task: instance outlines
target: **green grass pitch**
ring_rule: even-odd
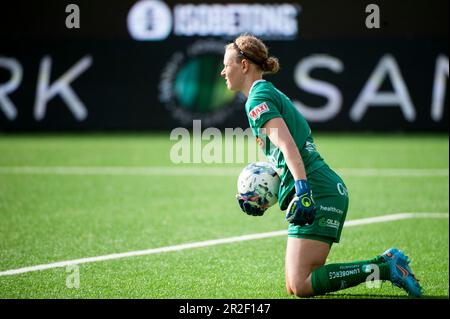
[[[235,200],[237,173],[246,164],[171,164],[169,156],[173,143],[167,134],[100,134],[64,135],[0,135],[0,271],[81,258],[106,255],[286,229],[284,214],[275,206],[269,209],[263,217],[251,217],[241,213]],[[0,298],[277,298],[296,299],[287,294],[284,285],[284,260],[286,236],[274,237],[192,249],[89,263],[79,265],[79,286],[70,288],[67,284],[74,273],[64,267],[0,277]],[[448,135],[388,134],[322,134],[314,136],[319,150],[330,166],[336,169],[390,169],[391,174],[343,174],[350,193],[350,205],[347,221],[370,217],[409,212],[449,213]],[[328,262],[345,262],[371,258],[394,245],[405,251],[412,260],[412,267],[424,288],[425,298],[448,298],[449,276],[449,219],[420,218],[402,220],[344,228],[340,244],[333,245]],[[406,293],[388,283],[383,283],[380,288],[367,289],[366,284],[316,298],[406,298]],[[120,174],[73,174],[39,173],[39,169],[57,167],[115,167],[125,170]],[[128,168],[172,167],[173,173],[167,170],[150,174],[126,174]],[[179,167],[196,168],[197,174],[176,174]],[[209,174],[208,168],[226,169],[229,174]],[[36,171],[14,172],[20,167],[31,167]],[[422,174],[394,174],[405,169]]]

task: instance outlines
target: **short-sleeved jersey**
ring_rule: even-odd
[[[281,117],[285,122],[298,148],[304,164],[307,175],[326,164],[316,148],[311,134],[311,130],[306,120],[287,96],[273,86],[272,82],[261,80],[254,83],[250,91],[245,107],[249,123],[258,143],[262,148],[265,155],[279,175],[281,179],[278,201],[281,209],[285,210],[289,203],[285,200],[294,187],[294,182],[293,177],[287,166],[284,156],[280,149],[273,145],[265,133],[263,127],[267,121],[271,119]]]

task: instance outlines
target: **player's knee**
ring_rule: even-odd
[[[308,290],[301,288],[294,288],[293,293],[296,297],[302,298],[311,296],[311,294]]]
[[[297,282],[295,283],[290,285],[291,293],[300,298],[307,297],[311,296],[313,294],[309,286],[304,282]]]
[[[286,282],[286,288],[287,292],[289,295],[293,295],[294,293],[291,288],[288,282]]]

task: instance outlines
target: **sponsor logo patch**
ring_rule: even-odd
[[[340,222],[336,220],[331,219],[321,218],[319,221],[319,226],[322,227],[326,227],[338,229],[340,224]]]
[[[343,215],[343,211],[342,210],[335,207],[330,206],[326,206],[320,205],[320,210],[328,212],[332,212],[336,213],[340,215]]]
[[[249,114],[250,118],[254,121],[260,117],[261,115],[262,114],[269,111],[269,109],[268,105],[264,102],[256,106],[251,110]]]

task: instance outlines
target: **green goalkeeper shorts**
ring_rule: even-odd
[[[308,182],[312,190],[312,194],[316,209],[316,214],[315,219],[312,225],[301,226],[290,223],[288,229],[288,236],[292,237],[319,240],[327,243],[331,245],[334,242],[339,243],[342,230],[345,220],[349,204],[348,191],[342,179],[328,166],[326,164],[308,175]],[[295,194],[295,189],[289,196],[292,199]]]

